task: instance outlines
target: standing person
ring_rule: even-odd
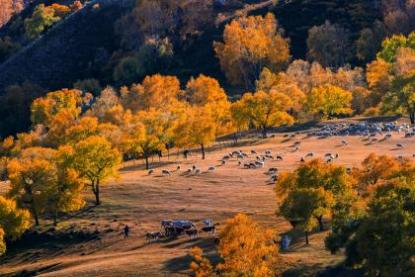
[[[130,227],[126,224],[124,228],[124,238],[128,238],[129,236],[130,231]]]

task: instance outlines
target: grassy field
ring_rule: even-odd
[[[192,246],[201,246],[214,260],[218,260],[213,235],[203,233],[197,240],[184,237],[171,241],[147,243],[143,237],[146,232],[159,230],[161,219],[180,219],[193,220],[200,228],[203,220],[208,218],[220,223],[220,228],[226,219],[240,212],[246,213],[265,226],[275,229],[280,234],[290,231],[291,227],[285,220],[274,215],[277,205],[272,185],[265,184],[268,177],[264,173],[268,167],[277,167],[282,171],[291,170],[300,164],[301,157],[312,151],[319,157],[323,157],[326,152],[339,153],[339,158],[335,163],[350,166],[357,166],[371,152],[396,156],[401,155],[412,158],[415,148],[415,140],[403,138],[403,134],[393,133],[393,138],[387,141],[371,143],[356,136],[346,137],[332,137],[321,139],[301,133],[290,139],[285,138],[286,133],[279,133],[275,137],[263,140],[253,140],[243,146],[233,147],[217,147],[207,154],[207,160],[201,161],[198,153],[194,153],[185,161],[172,155],[169,160],[163,158],[161,163],[155,163],[155,173],[149,177],[140,161],[125,164],[118,179],[111,182],[102,188],[102,205],[98,207],[89,206],[79,213],[61,221],[58,228],[64,230],[71,228],[81,230],[99,231],[99,239],[79,241],[64,239],[51,242],[39,242],[33,241],[10,250],[7,256],[0,260],[0,274],[5,275],[35,272],[42,276],[184,276],[189,274],[188,266],[190,261],[188,254]],[[310,246],[305,246],[303,238],[297,235],[289,251],[282,253],[281,267],[285,270],[287,276],[311,276],[329,266],[333,266],[342,261],[343,255],[332,255],[324,249],[323,239],[327,233],[315,233],[311,235]],[[242,169],[234,159],[212,172],[206,172],[209,166],[219,165],[219,161],[224,154],[239,149],[249,152],[253,148],[259,153],[269,149],[284,156],[284,161],[267,161],[265,169]],[[183,175],[182,172],[196,164],[203,172],[198,175]],[[178,164],[183,169],[174,173],[168,177],[161,176],[161,169],[175,170]],[[130,238],[124,239],[121,233],[125,223],[132,227]],[[295,141],[301,141],[300,149],[296,152],[292,146]],[[396,143],[403,143],[404,149],[396,149]],[[347,139],[350,145],[342,146],[342,139]]]

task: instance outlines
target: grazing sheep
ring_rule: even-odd
[[[181,166],[179,166],[181,165],[177,166],[176,171],[180,171],[181,170]]]
[[[276,158],[276,160],[281,161],[283,160],[283,157],[279,155],[277,155]]]
[[[172,173],[168,170],[162,170],[162,175],[165,176],[170,176],[171,174]]]
[[[306,159],[308,157],[314,157],[315,154],[312,152],[310,152],[305,155]]]
[[[216,168],[213,166],[212,166],[208,168],[208,171],[215,171]]]
[[[221,160],[221,165],[225,165],[226,163],[226,161],[225,160]]]
[[[161,232],[149,232],[147,233],[146,233],[145,237],[148,242],[154,241],[159,239],[163,237],[163,236]]]
[[[151,169],[149,170],[148,171],[148,175],[150,175],[154,173],[154,171],[155,170]]]
[[[185,171],[186,174],[190,174],[193,170],[191,168]]]
[[[255,164],[257,168],[261,168],[265,166],[265,162],[261,161],[256,161]]]
[[[392,137],[392,134],[386,134],[384,138],[384,139],[388,139]]]
[[[194,238],[198,237],[198,230],[196,229],[188,229],[190,230],[185,230],[186,236],[187,234],[190,238]]]
[[[251,154],[256,154],[258,153],[254,150],[251,150]]]
[[[342,144],[343,146],[347,146],[348,144],[349,143],[345,140],[342,140]]]
[[[239,166],[243,163],[241,161],[238,161],[238,166]]]
[[[200,172],[201,172],[199,168],[196,168],[195,170],[195,174],[200,174]]]
[[[305,159],[303,157],[301,157],[300,162],[303,162],[301,163],[305,162]]]
[[[273,173],[278,172],[278,168],[273,167],[268,169],[268,173]]]
[[[405,147],[401,144],[399,143],[395,145],[399,148],[403,148]]]

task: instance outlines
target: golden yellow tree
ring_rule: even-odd
[[[39,223],[39,218],[42,213],[52,213],[55,225],[57,221],[58,212],[67,212],[79,210],[84,204],[82,195],[83,187],[83,183],[78,174],[72,167],[72,161],[69,157],[67,149],[62,148],[57,151],[49,148],[32,147],[23,150],[19,157],[10,161],[8,165],[9,177],[12,187],[10,195],[18,200],[21,205],[29,208],[34,218],[37,226]]]
[[[214,46],[216,54],[220,61],[221,66],[230,82],[244,85],[246,89],[252,90],[264,66],[274,70],[281,70],[290,59],[289,46],[288,41],[284,39],[280,33],[276,19],[270,12],[265,17],[257,16],[242,17],[234,20],[229,24],[225,26],[223,37],[223,43],[215,42]]]
[[[194,107],[188,109],[187,119],[181,127],[187,130],[187,140],[189,146],[200,146],[201,151],[202,155],[202,159],[205,159],[206,153],[206,147],[214,142],[216,138],[217,123],[215,122],[214,111],[208,106],[203,107]]]
[[[223,262],[217,266],[218,270],[226,276],[274,276],[278,253],[277,247],[273,241],[274,233],[270,230],[266,230],[262,228],[255,222],[245,214],[237,214],[234,218],[227,220],[226,224],[220,235],[219,252],[223,260]]]
[[[294,118],[286,112],[292,107],[292,102],[290,98],[283,94],[278,92],[273,92],[267,93],[260,91],[253,94],[249,93],[244,94],[242,98],[234,104],[234,113],[236,112],[241,115],[240,119],[244,118],[248,120],[248,124],[262,131],[262,136],[266,138],[269,128],[292,124],[294,122]]]
[[[80,106],[82,103],[81,91],[77,90],[73,90],[64,89],[48,93],[45,97],[43,97],[34,100],[31,106],[31,119],[34,125],[38,124],[42,124],[48,126],[54,116],[63,111],[68,111],[76,119],[80,114],[81,110]]]
[[[0,195],[0,227],[4,232],[4,237],[13,240],[18,239],[30,226],[30,212],[24,209],[20,209],[17,205],[16,201],[12,199],[8,199]]]
[[[193,271],[195,275],[195,277],[209,277],[213,275],[213,267],[210,262],[207,258],[203,257],[203,253],[202,249],[198,247],[195,247],[191,249],[191,254],[194,260],[194,261],[191,262],[190,267]]]
[[[4,231],[0,226],[0,256],[4,254],[6,251],[6,244],[4,236]]]
[[[117,149],[113,147],[111,143],[103,137],[97,136],[91,136],[77,143],[73,148],[72,158],[73,168],[78,172],[80,177],[86,179],[91,187],[93,193],[95,197],[96,206],[101,204],[100,195],[100,185],[111,177],[117,176],[119,167],[121,162],[121,155]]]
[[[159,74],[146,77],[141,84],[132,85],[129,89],[124,86],[121,90],[121,100],[125,108],[129,109],[134,112],[142,110],[146,110],[153,108],[160,110],[166,110],[177,102],[177,98],[180,92],[180,82],[175,76],[163,76]]]
[[[28,148],[22,152],[21,157],[11,160],[8,165],[8,173],[11,184],[10,196],[17,199],[21,205],[28,208],[35,220],[35,224],[39,226],[39,216],[46,210],[50,191],[57,181],[56,169],[54,163],[51,161],[55,154],[55,150],[43,148]]]
[[[0,255],[4,253],[6,249],[5,240],[3,239],[13,240],[18,239],[30,226],[30,213],[26,210],[18,208],[16,201],[0,196]]]
[[[201,74],[198,78],[194,79],[193,78],[187,83],[186,88],[184,92],[184,97],[192,106],[203,107],[207,108],[216,112],[212,114],[217,125],[216,132],[216,136],[224,135],[229,131],[231,122],[230,109],[230,103],[224,90],[216,79],[202,75]]]
[[[352,101],[352,93],[341,88],[336,86],[330,85],[326,85],[318,87],[312,89],[311,93],[307,95],[306,110],[311,114],[318,117],[318,118],[325,119],[333,117],[337,115],[348,114],[352,113],[351,105]]]

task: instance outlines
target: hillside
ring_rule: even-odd
[[[402,133],[394,132],[391,140],[368,143],[366,138],[361,136],[351,136],[346,138],[350,145],[342,146],[343,137],[320,138],[307,135],[313,130],[297,133],[296,138],[286,139],[291,133],[276,133],[274,138],[265,139],[246,138],[239,146],[226,146],[221,143],[210,149],[206,160],[202,161],[198,152],[193,152],[188,160],[172,155],[171,159],[163,158],[161,162],[155,162],[155,174],[149,176],[143,167],[142,161],[124,163],[120,178],[103,187],[102,205],[96,208],[92,204],[80,212],[62,219],[57,231],[47,231],[52,225],[44,226],[45,233],[53,236],[54,232],[65,232],[73,236],[56,240],[48,239],[42,240],[40,236],[31,243],[18,243],[10,253],[0,259],[1,264],[0,274],[7,276],[15,276],[19,274],[47,276],[183,276],[189,273],[190,251],[191,247],[198,246],[203,248],[213,260],[217,261],[217,254],[214,239],[217,235],[203,233],[197,238],[191,239],[186,236],[182,236],[175,240],[146,241],[144,235],[148,232],[160,230],[160,221],[166,219],[182,219],[194,221],[200,229],[203,220],[208,218],[220,223],[219,230],[223,226],[226,219],[239,212],[245,212],[265,226],[272,227],[280,235],[288,233],[295,238],[289,250],[281,253],[280,269],[285,272],[284,276],[315,276],[319,273],[326,272],[324,276],[361,276],[358,271],[353,271],[350,275],[341,267],[326,273],[327,268],[341,265],[343,254],[331,255],[324,247],[323,240],[327,232],[316,232],[311,235],[310,245],[306,247],[302,234],[290,231],[290,224],[281,217],[274,216],[277,205],[273,186],[266,185],[266,180],[270,177],[264,174],[265,169],[244,169],[238,165],[236,159],[231,159],[226,165],[220,166],[213,172],[208,172],[207,167],[219,164],[218,160],[225,154],[235,150],[249,152],[253,149],[261,153],[268,149],[283,156],[285,161],[267,160],[267,167],[277,166],[283,172],[296,168],[300,163],[300,158],[312,150],[320,159],[327,152],[338,151],[339,157],[335,164],[348,166],[358,166],[363,159],[372,152],[394,156],[402,155],[410,159],[415,149],[415,140],[404,138]],[[182,171],[167,177],[161,175],[161,169],[175,169],[177,165],[182,165]],[[194,164],[201,168],[202,173],[198,175],[187,175],[183,172]],[[122,227],[127,223],[132,227],[130,239],[122,238]],[[94,233],[94,236],[75,239],[76,232]],[[295,152],[292,146],[295,141],[301,141],[300,151]],[[404,143],[405,150],[396,150],[395,143]]]
[[[111,84],[111,80],[104,78],[103,73],[93,69],[98,55],[111,56],[119,46],[119,38],[114,32],[114,24],[129,8],[131,1],[107,1],[97,0],[96,3],[102,4],[100,9],[94,10],[90,6],[83,11],[65,20],[51,30],[36,41],[24,48],[0,66],[0,91],[9,85],[19,83],[28,80],[48,89],[53,89],[71,85],[77,80],[88,78],[96,78],[105,83]],[[375,20],[380,18],[380,10],[375,8],[374,1],[361,0],[345,1],[323,1],[297,0],[278,4],[272,9],[291,41],[291,49],[294,59],[305,58],[307,32],[312,26],[323,24],[326,20],[343,25],[352,31],[354,38],[360,30],[371,25]],[[176,67],[161,73],[180,75],[184,79],[199,73],[209,74],[221,79],[225,82],[212,49],[212,43],[221,39],[223,23],[213,29],[208,26],[189,48],[183,49],[176,49],[176,59],[180,61],[180,71]],[[270,8],[249,9],[250,14],[265,14]],[[226,11],[220,9],[214,12],[219,14]],[[101,61],[101,67],[108,61]],[[19,72],[23,68],[25,72]]]
[[[71,86],[77,80],[89,77],[94,77],[94,72],[87,71],[94,66],[99,66],[90,63],[99,62],[99,55],[107,56],[114,51],[116,44],[113,24],[121,15],[126,10],[125,5],[128,1],[97,1],[100,5],[100,9],[94,9],[92,3],[67,18],[38,39],[26,46],[0,66],[0,89],[10,85],[27,81],[37,84],[45,88],[54,89]]]

